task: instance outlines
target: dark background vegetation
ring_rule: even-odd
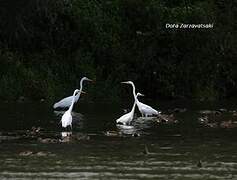
[[[119,82],[126,80],[134,80],[138,90],[148,97],[158,99],[183,98],[213,100],[236,97],[237,87],[237,2],[232,0],[109,0],[0,0],[0,100],[17,100],[21,96],[34,100],[38,100],[42,98],[49,100],[55,100],[71,94],[75,88],[79,86],[80,77],[85,76],[96,79],[96,83],[87,87],[86,91],[90,93],[90,98],[94,100],[99,99],[116,100],[126,92]],[[164,28],[166,23],[184,23],[214,23],[214,29],[178,30]]]

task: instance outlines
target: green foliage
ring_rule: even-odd
[[[231,97],[236,94],[237,68],[235,63],[237,55],[237,25],[235,19],[237,8],[235,1],[224,3],[224,1],[208,0],[181,1],[173,0],[111,0],[97,1],[67,0],[63,1],[53,0],[36,0],[19,2],[15,0],[4,1],[0,7],[0,84],[0,99],[13,100],[23,96],[33,99],[47,98],[52,100],[70,94],[79,85],[79,81],[82,76],[86,76],[96,79],[97,83],[87,89],[93,99],[111,99],[115,100],[125,92],[119,82],[125,80],[133,80],[136,84],[138,89],[149,97],[158,98],[188,98],[207,99],[211,100],[226,97]],[[214,23],[214,29],[180,30],[166,29],[165,23]]]

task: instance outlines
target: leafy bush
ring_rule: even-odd
[[[237,25],[234,20],[237,9],[236,2],[225,3],[221,1],[211,0],[180,1],[172,0],[167,1],[161,0],[111,0],[97,1],[67,0],[63,1],[51,0],[43,0],[21,1],[13,0],[9,1],[2,1],[0,8],[0,80],[1,84],[0,91],[0,98],[10,100],[18,99],[21,95],[33,99],[47,98],[52,100],[70,94],[79,84],[80,78],[85,75],[97,80],[97,84],[87,89],[93,99],[111,99],[115,100],[125,92],[118,82],[125,80],[133,80],[136,84],[138,89],[149,97],[156,98],[188,98],[207,99],[211,100],[220,98],[231,97],[236,94],[236,87],[237,73],[236,69]],[[179,30],[165,28],[165,23],[214,23],[214,29]]]

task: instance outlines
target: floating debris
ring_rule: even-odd
[[[187,109],[185,108],[177,108],[173,109],[173,112],[178,113],[183,113],[187,111]]]
[[[40,152],[42,151],[38,152],[34,155],[39,156],[47,156],[49,154],[45,152]]]
[[[203,116],[198,118],[198,122],[202,125],[207,126],[205,127],[216,128],[224,128],[228,129],[233,128],[237,128],[237,120],[233,112],[235,111],[229,111],[225,109],[220,109],[217,111],[209,111],[209,110],[202,112],[204,111],[201,111],[202,115]]]
[[[49,144],[53,143],[57,143],[60,141],[58,139],[48,138],[38,138],[38,141],[42,143]]]
[[[135,132],[135,133],[132,134],[133,137],[140,137],[140,134]]]
[[[77,133],[75,135],[74,133],[71,137],[75,140],[77,141],[86,140],[90,140],[90,136],[86,135],[88,134]]]
[[[220,127],[223,128],[237,128],[237,122],[236,121],[228,120],[229,121],[225,121],[221,122]]]
[[[31,133],[35,133],[35,134],[40,132],[42,129],[41,127],[34,127],[34,125],[31,129]]]
[[[218,128],[218,123],[214,123],[216,122],[212,123],[207,123],[206,125],[211,128]]]
[[[116,137],[121,136],[121,132],[115,131],[108,131],[104,132],[104,135],[107,136]]]
[[[208,116],[202,116],[204,117],[199,117],[198,120],[201,124],[207,124],[208,122]]]
[[[220,115],[223,113],[221,111],[209,110],[203,110],[199,111],[200,114],[211,115],[209,114]]]
[[[24,152],[20,152],[19,155],[22,156],[29,156],[33,154],[33,152],[31,151],[22,151]]]
[[[62,132],[62,139],[59,139],[59,142],[66,143],[70,142],[74,142],[84,140],[90,140],[90,136],[89,136],[86,134],[79,133],[73,134],[71,133],[73,132]]]
[[[35,152],[27,150],[27,151],[20,152],[19,155],[20,156],[28,157],[29,156],[39,157],[50,156],[55,155],[49,152],[42,152],[44,151]]]
[[[161,114],[157,117],[159,118],[156,120],[158,123],[166,123],[171,124],[178,123],[178,120],[176,120],[174,114],[166,115],[168,114]]]
[[[222,113],[227,112],[227,109],[222,108],[220,109],[217,110]]]

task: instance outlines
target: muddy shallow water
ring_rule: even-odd
[[[2,103],[0,106],[1,115],[0,138],[0,179],[68,179],[165,179],[237,179],[237,135],[235,107],[234,103],[216,105],[204,104],[175,104],[165,103],[161,105],[164,117],[171,121],[165,122],[157,118],[151,118],[145,119],[137,117],[131,127],[115,126],[115,119],[123,114],[123,108],[132,106],[124,104],[120,106],[111,104],[83,104],[77,105],[74,109],[73,118],[74,122],[73,127],[73,132],[69,138],[63,138],[62,134],[65,130],[61,129],[59,122],[63,112],[59,111],[53,111],[47,104],[41,103],[16,104]],[[152,104],[155,108],[156,103]],[[138,112],[135,113],[139,116]]]

